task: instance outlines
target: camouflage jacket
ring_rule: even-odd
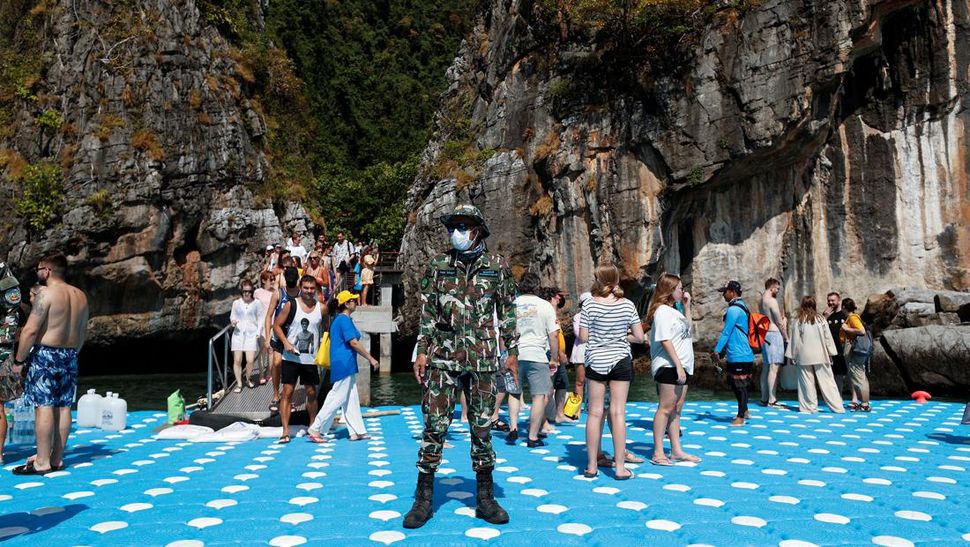
[[[515,294],[515,282],[507,263],[502,257],[485,251],[472,265],[466,266],[458,260],[456,251],[450,251],[433,258],[420,282],[422,306],[417,353],[428,355],[430,367],[454,371],[475,371],[488,372],[496,370],[497,343],[495,333],[495,317],[498,318],[499,333],[510,355],[518,355],[514,300]]]

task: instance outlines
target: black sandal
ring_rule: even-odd
[[[500,419],[497,419],[491,422],[491,429],[498,431],[505,432],[509,432],[510,428],[509,424]]]
[[[56,470],[52,468],[47,470],[37,470],[34,466],[34,461],[28,461],[28,462],[20,466],[14,468],[12,472],[16,475],[37,475],[42,476],[50,473]]]
[[[278,412],[279,410],[279,400],[274,400],[268,405],[268,409],[272,412]]]

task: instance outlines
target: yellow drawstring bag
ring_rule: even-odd
[[[329,332],[324,332],[322,338],[318,351],[315,357],[315,364],[319,367],[326,369],[328,369],[330,365],[330,337]]]
[[[574,393],[570,392],[564,406],[563,413],[565,416],[571,419],[578,420],[581,413],[582,398]]]

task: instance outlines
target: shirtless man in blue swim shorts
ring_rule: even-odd
[[[85,340],[89,313],[87,298],[81,290],[66,283],[64,279],[67,268],[67,260],[62,254],[55,254],[42,259],[37,268],[38,282],[45,287],[35,298],[31,312],[22,330],[14,366],[29,364],[24,390],[24,401],[35,406],[36,456],[14,469],[12,473],[20,475],[41,475],[64,468],[63,458],[71,423],[71,407],[75,398],[77,382],[77,355]]]

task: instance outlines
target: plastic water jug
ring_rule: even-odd
[[[118,394],[112,394],[111,397],[104,399],[102,406],[102,417],[101,428],[107,431],[120,431],[126,427],[127,405],[125,400],[119,398]]]
[[[95,389],[89,389],[86,394],[79,399],[77,406],[77,427],[96,427],[100,426],[103,397],[95,393]]]
[[[23,445],[34,445],[36,440],[34,426],[35,414],[33,406],[25,403],[22,398],[15,400],[13,416],[14,424],[10,441],[12,444]]]

